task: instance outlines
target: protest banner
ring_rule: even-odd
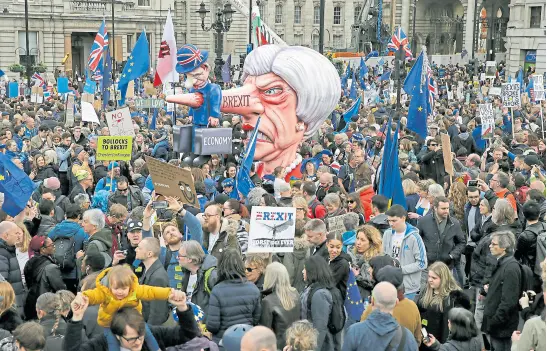
[[[9,82],[8,89],[8,97],[11,98],[17,98],[19,95],[19,83],[17,82]]]
[[[136,99],[135,102],[135,106],[137,109],[152,108],[163,108],[165,104],[165,100],[161,99],[156,99],[148,98],[146,99]]]
[[[149,82],[144,82],[144,86],[145,94],[150,95],[154,95],[157,93],[156,89],[153,85],[153,83]]]
[[[81,98],[81,100],[92,104],[94,103],[94,95],[92,94],[86,93],[82,93]]]
[[[279,207],[253,206],[251,214],[248,244],[248,253],[266,253],[289,252],[293,252],[296,223],[296,209],[292,207]]]
[[[99,124],[100,122],[94,107],[91,103],[83,101],[81,102],[82,114],[82,121],[90,122]]]
[[[501,95],[504,107],[521,107],[520,83],[503,83],[502,86]]]
[[[488,95],[495,95],[500,96],[501,94],[501,87],[490,87],[489,92],[488,90]]]
[[[330,218],[327,219],[327,223],[328,234],[333,233],[340,234],[340,235],[347,231],[346,230],[346,229],[343,222],[345,218],[349,215],[345,214],[341,215]]]
[[[494,116],[494,112],[492,108],[492,103],[487,103],[485,104],[479,104],[479,116],[481,119],[481,139],[489,139],[493,137],[493,132],[495,125]]]
[[[130,161],[132,153],[132,137],[128,136],[99,136],[98,138],[96,154],[96,160],[103,161]]]
[[[191,172],[182,168],[162,162],[152,157],[145,156],[145,160],[148,167],[156,194],[164,196],[168,196],[177,197],[183,203],[191,204],[199,207],[198,201]]]
[[[485,78],[495,78],[496,76],[497,69],[496,68],[496,61],[486,61]]]
[[[34,86],[31,90],[31,102],[34,103],[42,103],[43,101],[43,88],[38,86]]]
[[[110,136],[135,136],[135,133],[129,109],[128,107],[105,113],[105,115],[110,132]]]
[[[452,152],[451,147],[450,136],[447,134],[441,133],[441,140],[443,156],[445,171],[451,176],[451,180],[454,174],[454,170],[452,160]]]
[[[532,75],[533,83],[534,97],[535,101],[544,101],[545,99],[545,92],[543,79],[543,75],[534,75],[533,77]]]
[[[66,77],[59,77],[57,80],[57,89],[59,94],[64,94],[69,92],[68,78]]]
[[[66,109],[65,115],[66,117],[65,122],[67,127],[72,127],[74,124],[74,111],[75,99],[74,95],[70,94],[67,98]]]

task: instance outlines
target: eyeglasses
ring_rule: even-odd
[[[304,208],[299,208],[301,207],[295,209],[298,211],[303,211],[303,212],[307,210]]]
[[[123,188],[125,189],[118,188],[118,191],[123,192],[127,191],[129,189],[127,188]]]
[[[210,218],[208,217],[218,216],[218,214],[204,214],[203,217],[205,219]]]
[[[434,143],[430,144],[430,146],[438,146],[438,144],[432,144]]]
[[[356,202],[353,200],[349,200],[348,203],[353,204]]]
[[[129,343],[133,344],[134,343],[137,341],[141,341],[144,340],[144,335],[140,336],[139,336],[131,338],[127,338],[123,336],[120,336]]]

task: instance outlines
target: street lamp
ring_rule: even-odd
[[[216,20],[212,23],[210,27],[206,28],[205,23],[205,18],[210,11],[206,8],[204,2],[202,1],[198,10],[196,11],[201,19],[201,26],[202,30],[207,32],[211,30],[215,30],[215,51],[216,55],[215,62],[215,66],[214,70],[216,79],[220,80],[222,69],[224,62],[222,58],[223,48],[223,33],[229,31],[232,21],[232,17],[235,12],[231,7],[230,3],[225,3],[223,9],[218,8],[216,15]]]

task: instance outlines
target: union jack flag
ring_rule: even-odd
[[[43,86],[45,82],[45,81],[36,71],[31,78],[34,80],[34,85],[37,86]]]
[[[90,57],[89,55],[88,64],[89,68],[92,72],[96,70],[101,60],[104,49],[109,43],[108,35],[106,31],[105,21],[103,21],[95,38],[95,40],[91,48]]]
[[[178,63],[180,65],[184,65],[182,66],[189,64],[193,61],[194,66],[195,66],[200,62],[203,60],[203,55],[200,50],[189,45],[186,45],[182,47],[185,48],[191,53],[181,53],[177,55],[180,59]]]
[[[430,75],[429,80],[428,88],[429,92],[429,101],[431,108],[432,109],[433,109],[434,103],[434,99],[437,98],[438,92],[436,83],[433,78]]]
[[[405,52],[405,56],[407,57],[411,57],[413,56],[411,51],[409,47],[409,42],[408,38],[401,27],[398,27],[395,31],[391,39],[391,42],[388,43],[388,51],[390,51],[394,52],[398,51],[400,46],[402,45]]]

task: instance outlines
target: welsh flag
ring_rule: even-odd
[[[262,32],[261,27],[262,27],[262,23],[260,15],[259,7],[255,5],[253,6],[252,15],[252,33],[254,33],[253,38],[252,36],[253,47],[257,47],[263,45],[269,44],[269,43],[267,39]]]
[[[177,49],[172,18],[169,9],[164,29],[162,40],[159,51],[157,65],[154,80],[154,88],[162,84],[178,82],[179,78],[177,71],[176,73],[177,55]]]

